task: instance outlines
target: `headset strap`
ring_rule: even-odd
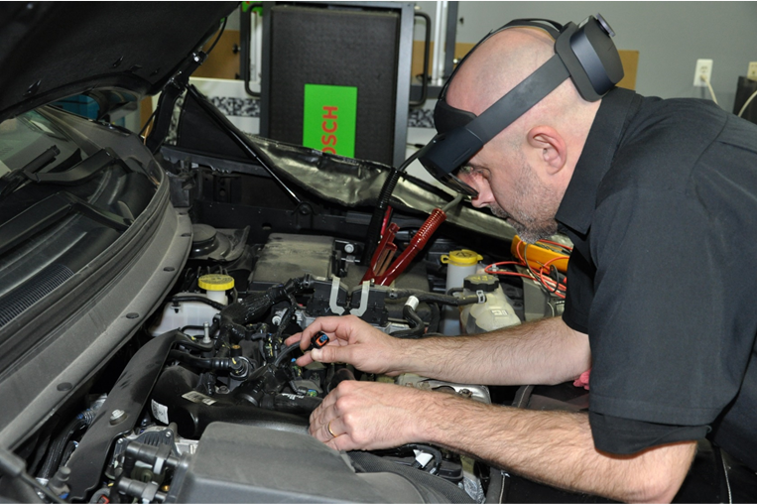
[[[458,70],[469,56],[482,44],[491,37],[504,30],[517,27],[529,27],[541,29],[548,33],[553,39],[557,39],[564,26],[561,24],[551,20],[536,18],[531,19],[516,19],[511,21],[499,28],[492,30],[475,45],[457,64],[448,78],[443,85],[439,95],[439,99],[444,99],[448,85]]]
[[[550,59],[498,100],[464,127],[469,130],[484,143],[486,143],[549,94],[571,75],[558,55],[554,55]]]

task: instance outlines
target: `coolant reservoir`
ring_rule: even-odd
[[[496,276],[486,274],[467,276],[464,282],[466,294],[477,293],[486,297],[486,302],[466,306],[461,313],[461,322],[466,334],[476,334],[520,324],[521,322],[507,298]]]
[[[165,306],[161,317],[158,323],[149,330],[153,337],[175,329],[184,328],[186,333],[190,335],[203,335],[203,324],[212,324],[213,317],[220,311],[206,302],[195,300],[201,296],[211,301],[225,305],[229,304],[226,292],[234,288],[234,278],[228,275],[218,274],[202,275],[198,280],[198,286],[204,292],[182,292],[175,295]]]

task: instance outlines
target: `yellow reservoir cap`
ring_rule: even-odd
[[[470,250],[464,249],[462,250],[450,251],[449,255],[442,255],[440,260],[444,264],[448,263],[454,266],[471,266],[476,265],[479,261],[483,260],[483,257],[474,251]]]
[[[207,291],[225,291],[234,288],[234,280],[232,276],[221,274],[208,274],[201,276],[198,280],[198,287]]]

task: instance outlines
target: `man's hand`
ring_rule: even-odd
[[[336,450],[380,449],[398,446],[418,440],[419,436],[414,432],[417,424],[414,417],[422,410],[421,403],[426,400],[433,400],[432,393],[385,383],[353,381],[344,381],[327,396],[319,407],[311,413],[309,433]]]
[[[328,363],[339,362],[351,364],[363,372],[396,375],[403,371],[400,357],[406,354],[408,342],[389,336],[353,315],[339,317],[326,317],[318,318],[303,331],[288,337],[284,344],[290,345],[300,340],[300,347],[304,352],[310,347],[312,338],[322,331],[329,336],[329,343],[321,348],[316,348],[297,359],[296,364],[302,367],[314,361]]]

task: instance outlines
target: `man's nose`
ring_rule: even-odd
[[[478,196],[471,201],[472,205],[477,208],[483,208],[488,206],[495,201],[493,195],[489,186],[485,183],[485,188],[478,188]]]
[[[488,206],[494,202],[493,194],[490,186],[486,180],[482,177],[476,176],[469,174],[460,174],[459,177],[462,181],[470,186],[478,192],[478,196],[470,200],[472,205],[477,208],[483,208]]]

